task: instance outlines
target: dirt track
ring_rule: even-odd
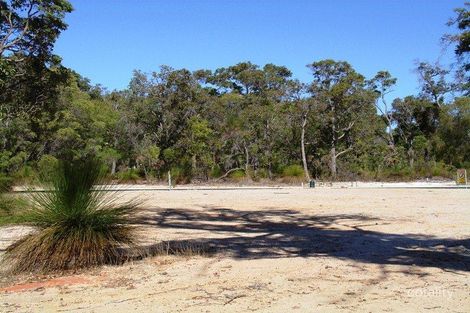
[[[48,279],[3,277],[0,312],[47,312],[62,311],[85,312],[247,312],[339,312],[470,312],[470,190],[340,189],[326,188],[298,189],[163,191],[153,192],[127,192],[125,197],[138,197],[144,200],[145,220],[142,225],[142,245],[151,245],[163,240],[192,240],[216,251],[215,255],[204,257],[158,256],[122,266],[108,266],[63,278]],[[18,236],[23,228],[0,228],[0,250]]]

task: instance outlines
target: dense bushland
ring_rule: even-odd
[[[110,92],[98,85],[93,87],[87,79],[61,65],[58,57],[52,54],[52,47],[59,33],[66,28],[62,17],[72,9],[66,0],[43,0],[35,2],[18,1],[16,6],[0,0],[2,9],[0,59],[0,173],[20,183],[34,181],[50,175],[60,160],[94,157],[104,164],[101,169],[111,178],[124,182],[165,179],[169,170],[175,183],[201,182],[222,177],[236,181],[253,181],[284,177],[284,181],[296,181],[311,178],[342,179],[403,180],[427,177],[453,177],[456,168],[470,168],[470,112],[468,51],[469,19],[468,6],[457,10],[452,24],[456,26],[456,33],[445,37],[455,47],[456,61],[452,71],[445,66],[423,62],[415,64],[421,88],[420,93],[391,101],[388,96],[398,82],[389,72],[381,70],[373,77],[365,77],[345,61],[321,60],[307,65],[312,75],[310,81],[301,82],[294,78],[290,70],[284,66],[269,64],[262,66],[244,62],[214,70],[191,71],[163,66],[152,74],[135,71],[127,89]],[[29,18],[34,18],[41,27],[26,28],[28,39],[14,37],[7,29],[23,30]],[[33,17],[16,14],[21,8],[25,13],[31,4],[38,13]],[[10,25],[5,18],[10,11],[16,22]],[[42,36],[45,29],[49,29],[48,36]]]

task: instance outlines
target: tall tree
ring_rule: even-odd
[[[393,88],[396,83],[397,79],[392,77],[388,71],[379,71],[369,82],[373,91],[377,93],[377,97],[375,103],[376,108],[377,108],[386,124],[387,130],[386,128],[387,139],[388,143],[392,150],[395,150],[395,144],[393,134],[393,116],[390,111],[386,97],[389,94],[393,91]]]
[[[432,102],[438,109],[442,107],[445,103],[445,97],[448,93],[452,91],[452,85],[447,81],[446,76],[451,72],[438,64],[432,64],[425,62],[420,62],[417,64],[416,71],[421,87],[420,96]]]
[[[65,29],[64,15],[73,9],[67,0],[12,0],[10,1],[0,1],[0,130],[0,144],[2,149],[0,153],[14,161],[21,155],[24,162],[33,159],[37,159],[44,150],[43,143],[45,139],[50,137],[46,124],[51,120],[58,109],[57,102],[60,87],[66,84],[70,73],[60,65],[60,58],[52,54],[52,48],[61,31]],[[5,171],[16,171],[13,167],[6,166]]]
[[[361,114],[362,107],[371,103],[365,98],[371,95],[366,93],[364,77],[356,72],[347,62],[330,60],[324,60],[307,65],[312,70],[313,77],[313,81],[310,86],[310,91],[320,104],[320,113],[323,117],[325,130],[324,134],[329,146],[329,159],[330,173],[332,178],[336,180],[337,170],[337,159],[353,149],[351,137],[351,131]]]
[[[470,2],[465,2],[463,7],[454,9],[456,16],[449,21],[447,25],[451,26],[455,25],[459,32],[456,34],[445,35],[443,39],[448,42],[455,43],[455,51],[458,61],[461,65],[461,69],[457,74],[458,81],[460,81],[462,90],[465,95],[470,95],[470,30]]]

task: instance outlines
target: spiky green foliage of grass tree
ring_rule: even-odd
[[[102,264],[119,263],[122,259],[122,248],[135,245],[134,227],[132,225],[132,217],[137,208],[136,203],[127,203],[119,206],[114,203],[115,195],[111,195],[105,191],[109,186],[101,185],[100,165],[95,161],[85,161],[61,162],[51,180],[50,192],[31,192],[31,208],[28,219],[32,225],[36,226],[37,230],[8,247],[4,259],[10,267],[12,272],[44,272],[89,267]]]

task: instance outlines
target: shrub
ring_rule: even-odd
[[[245,179],[246,175],[244,170],[238,169],[240,170],[236,170],[231,173],[230,174],[230,178],[234,180],[241,180]]]
[[[260,168],[255,171],[255,176],[258,178],[264,179],[269,178],[269,173],[267,169],[263,168]]]
[[[222,171],[219,165],[214,165],[211,169],[209,173],[209,177],[214,178],[218,178],[223,175]]]
[[[304,171],[301,165],[291,165],[284,168],[282,174],[283,177],[292,177],[303,178],[304,176]]]
[[[8,215],[11,214],[12,208],[11,204],[9,200],[5,195],[4,193],[0,191],[0,217],[3,217]]]
[[[0,225],[5,223],[4,222],[5,218],[6,218],[11,215],[11,213],[13,209],[13,203],[10,198],[6,197],[6,192],[10,190],[12,186],[12,179],[1,174],[0,175]]]
[[[456,170],[453,166],[444,164],[445,163],[439,162],[435,164],[434,164],[431,170],[431,175],[434,177],[440,177],[452,179],[455,176]]]
[[[22,214],[26,206],[24,199],[5,193],[0,193],[0,225],[13,224],[17,224],[27,222],[27,215]]]
[[[136,183],[140,178],[140,176],[137,170],[135,169],[128,169],[124,171],[122,171],[117,173],[117,177],[120,183],[121,182],[125,182],[130,183],[128,182]]]
[[[30,166],[28,165],[23,165],[18,171],[13,174],[13,177],[16,182],[23,183],[29,183],[36,182],[38,178],[37,172]]]
[[[57,170],[58,164],[58,160],[54,156],[45,154],[47,155],[42,156],[38,163],[38,167],[39,177],[44,181],[49,181],[54,174]]]
[[[0,173],[0,193],[8,191],[13,187],[13,180],[12,178]]]
[[[113,203],[114,196],[105,195],[106,185],[99,185],[100,181],[99,165],[94,161],[76,161],[65,163],[61,161],[56,172],[52,178],[51,192],[31,193],[31,207],[28,216],[31,225],[36,226],[38,230],[9,246],[6,251],[4,260],[13,272],[29,272],[33,271],[44,272],[94,266],[106,263],[120,263],[120,247],[134,244],[133,228],[131,224],[131,214],[137,209],[134,204],[128,203],[118,206]]]
[[[171,148],[166,148],[168,149],[163,150],[163,158],[165,162],[169,163],[173,162],[176,158],[176,152],[175,150]]]
[[[395,167],[387,168],[383,169],[379,177],[377,178],[382,179],[383,179],[395,181],[411,180],[415,178],[415,174],[412,169],[408,166],[393,166]]]
[[[189,183],[190,181],[190,176],[188,173],[187,169],[183,168],[185,167],[174,166],[176,167],[172,167],[170,171],[172,179],[172,184],[182,184]]]

